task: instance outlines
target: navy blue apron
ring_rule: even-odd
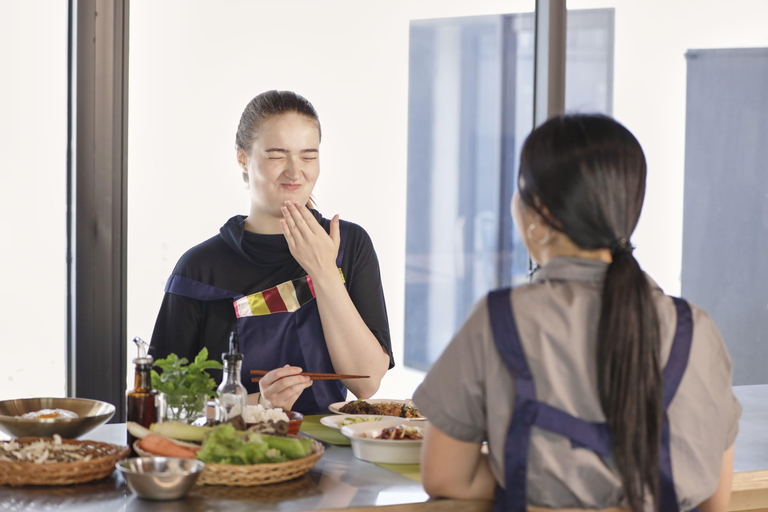
[[[502,511],[523,512],[527,511],[527,465],[531,430],[533,426],[553,432],[570,439],[573,447],[589,449],[604,458],[611,454],[611,441],[607,424],[588,422],[537,400],[533,378],[527,363],[512,311],[510,288],[490,292],[488,299],[490,319],[496,347],[505,365],[513,377],[515,385],[515,403],[506,441],[504,454],[506,490],[497,484],[493,512]],[[673,298],[677,311],[677,327],[668,361],[662,375],[664,388],[663,395],[664,418],[662,429],[660,453],[660,512],[679,512],[678,502],[674,487],[670,454],[670,441],[669,424],[666,411],[674,396],[687,366],[692,337],[692,314],[687,302],[678,298]]]
[[[242,367],[243,383],[249,393],[259,392],[258,383],[251,382],[250,369],[271,370],[287,365],[297,366],[308,372],[335,373],[324,337],[316,300],[311,300],[292,312],[282,312],[259,316],[238,317],[235,321],[241,351],[244,356]],[[346,387],[338,380],[316,381],[299,396],[291,410],[305,414],[326,413],[329,405],[346,399]],[[242,298],[244,294],[216,287],[177,275],[172,275],[166,285],[166,292],[204,301],[228,299],[233,301]],[[344,221],[340,221],[340,244],[336,262],[337,267],[341,267],[349,225]],[[330,221],[324,220],[326,231]]]

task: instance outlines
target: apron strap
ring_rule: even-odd
[[[687,366],[689,358],[692,340],[692,333],[693,329],[691,308],[685,300],[676,297],[672,297],[676,307],[677,313],[677,327],[668,360],[663,372],[664,396],[664,409],[667,409],[675,395]]]
[[[685,300],[673,297],[677,312],[677,326],[668,361],[663,371],[664,397],[664,417],[661,435],[661,444],[659,456],[660,466],[660,512],[679,512],[678,501],[674,486],[672,470],[670,446],[670,428],[666,410],[674,397],[681,381],[689,360],[693,329],[692,314],[689,304]]]
[[[242,294],[200,282],[183,276],[172,274],[166,282],[165,292],[183,296],[198,300],[206,301],[226,299],[233,299],[242,297]]]
[[[494,510],[504,510],[516,512],[525,512],[527,507],[527,463],[531,429],[537,418],[537,406],[534,382],[523,351],[512,310],[511,297],[511,289],[507,288],[488,293],[489,315],[496,348],[514,380],[515,390],[515,403],[504,449],[506,491],[497,486]]]
[[[171,293],[194,299],[206,301],[226,299],[235,300],[244,297],[244,294],[213,286],[193,279],[178,275],[172,274],[167,281],[165,288],[165,292]],[[343,257],[347,236],[349,229],[349,222],[340,220],[340,246],[336,261],[336,265],[340,268]],[[330,230],[330,222],[326,219],[324,223],[325,229]],[[341,279],[345,279],[343,275]]]
[[[612,452],[610,434],[606,423],[589,422],[542,402],[538,402],[535,426],[556,433],[571,440],[572,448],[586,448],[601,456],[608,457]]]
[[[515,384],[515,403],[505,445],[505,480],[506,490],[496,485],[494,511],[506,511],[524,512],[527,507],[527,460],[532,425],[548,430],[570,439],[573,447],[585,447],[602,456],[608,456],[611,451],[610,435],[606,424],[587,422],[536,399],[534,382],[520,340],[512,310],[511,290],[507,288],[489,293],[488,302],[490,321],[496,347]],[[673,298],[677,311],[677,327],[668,361],[663,371],[665,415],[661,435],[660,460],[660,512],[679,512],[677,496],[674,489],[670,451],[670,431],[666,410],[674,397],[684,374],[689,359],[693,330],[691,309],[687,302],[678,298]]]

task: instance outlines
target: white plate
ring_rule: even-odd
[[[412,400],[378,399],[366,399],[365,401],[371,404],[392,403],[396,403],[404,405],[416,406],[415,405]],[[347,414],[340,411],[341,407],[342,407],[348,403],[356,401],[357,400],[353,400],[348,402],[338,402],[330,405],[329,408],[330,411],[336,414]],[[410,420],[421,421],[428,419],[423,417],[421,418],[409,418]]]
[[[339,423],[348,418],[360,418],[371,419],[370,421],[378,423],[382,418],[391,418],[386,416],[370,415],[337,414],[333,416],[325,416],[320,419],[320,423],[326,426],[331,428],[338,429],[342,428]]]
[[[355,424],[342,427],[341,433],[350,439],[354,456],[360,459],[372,462],[400,464],[416,464],[420,462],[420,456],[422,440],[385,440],[373,438],[379,435],[384,428],[400,425],[416,426],[413,421],[403,418],[387,417],[380,421]],[[418,427],[423,429],[424,423],[419,422]],[[364,433],[367,437],[362,437]]]

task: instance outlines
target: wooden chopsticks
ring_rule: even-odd
[[[321,373],[303,372],[296,375],[309,376],[311,380],[333,380],[346,379],[369,378],[369,376],[365,375],[333,374],[335,373]],[[252,382],[258,382],[262,376],[270,372],[266,370],[251,370],[250,375],[259,375],[259,377],[252,377]]]

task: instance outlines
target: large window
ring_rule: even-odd
[[[474,303],[491,289],[525,282],[529,268],[527,252],[513,226],[510,210],[521,145],[533,126],[534,18],[532,13],[412,21],[410,37],[408,181],[405,304],[405,364],[426,370],[442,352]],[[603,9],[568,12],[567,52],[569,65],[566,86],[566,110],[611,112],[613,61],[613,10]]]
[[[0,248],[0,267],[3,273],[0,288],[0,321],[3,353],[0,359],[0,399],[36,396],[64,396],[66,392],[66,341],[67,249],[66,226],[67,120],[67,2],[0,2],[0,95],[0,217],[2,224],[2,242]]]

